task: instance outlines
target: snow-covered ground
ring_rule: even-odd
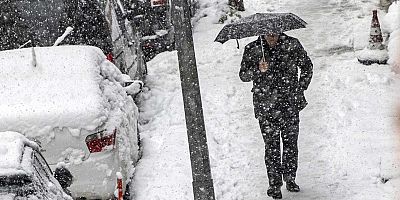
[[[400,140],[394,125],[397,114],[395,112],[400,94],[397,90],[400,81],[388,65],[360,65],[355,56],[355,51],[363,49],[368,41],[372,9],[377,8],[378,1],[366,0],[304,0],[292,1],[270,0],[245,0],[246,11],[241,14],[246,16],[258,12],[293,12],[309,23],[308,28],[287,33],[299,38],[308,52],[314,64],[314,76],[306,95],[309,105],[301,114],[299,146],[300,152],[298,176],[297,180],[303,191],[297,194],[289,193],[283,189],[284,199],[310,200],[339,200],[343,199],[362,200],[392,200],[400,198]],[[223,25],[214,23],[223,1],[202,0],[209,3],[207,10],[203,10],[208,16],[199,20],[194,31],[194,38],[204,112],[216,198],[220,200],[260,200],[269,199],[265,193],[268,186],[264,161],[264,145],[257,121],[254,117],[251,91],[252,83],[241,83],[238,74],[244,45],[255,39],[253,38],[240,40],[241,48],[236,50],[236,41],[230,41],[223,45],[212,42]],[[178,200],[193,199],[191,172],[177,57],[176,52],[168,52],[159,55],[149,63],[147,83],[151,90],[142,94],[141,113],[141,135],[144,147],[143,157],[137,166],[132,189],[134,200]]]

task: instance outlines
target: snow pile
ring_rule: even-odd
[[[118,129],[117,140],[120,159],[124,162],[126,169],[133,170],[133,164],[138,160],[138,141],[137,134],[138,126],[137,128],[138,109],[132,98],[127,95],[126,88],[122,87],[123,82],[127,80],[126,75],[121,73],[121,71],[114,65],[112,63],[105,60],[100,66],[102,77],[107,77],[100,82],[100,87],[104,97],[103,100],[103,107],[107,120],[105,123],[105,130],[111,130]],[[134,82],[134,86],[140,83]]]
[[[397,73],[400,73],[400,3],[396,2],[394,2],[389,8],[388,12],[384,19],[389,31],[391,32],[389,42],[388,44],[389,58],[388,62],[393,68]]]
[[[388,53],[385,49],[381,50],[377,49],[372,50],[367,48],[364,48],[364,49],[358,52],[357,53],[357,58],[362,61],[373,61],[377,63],[380,63],[385,64],[388,59]]]
[[[392,31],[388,45],[389,57],[388,63],[390,64],[397,73],[400,73],[400,30],[397,30],[393,32]]]
[[[188,143],[185,122],[185,118],[178,66],[177,56],[176,52],[167,52],[160,54],[148,63],[149,69],[149,73],[146,79],[146,84],[151,90],[145,91],[139,95],[142,102],[141,107],[140,119],[141,123],[141,135],[143,147],[143,155],[136,168],[134,179],[134,184],[131,191],[137,200],[162,200],[166,199],[187,200],[193,199],[191,170]]]
[[[210,18],[211,22],[214,23],[219,23],[222,16],[228,12],[229,11],[228,0],[199,0],[199,9],[193,19],[195,22],[200,20],[201,18],[206,17]]]
[[[384,20],[385,26],[389,32],[392,32],[400,28],[400,2],[395,2],[389,7],[388,12],[384,17],[383,22]]]
[[[39,149],[38,148],[37,144],[29,140],[21,134],[16,132],[7,131],[5,132],[0,132],[0,176],[30,172],[31,168],[31,164],[27,162],[27,159],[23,159],[24,154],[24,150],[26,150],[25,145],[35,149]],[[28,161],[31,159],[29,157]],[[29,153],[26,155],[30,155]]]
[[[0,52],[0,92],[3,96],[0,100],[0,131],[5,131],[10,130],[22,133],[27,136],[32,137],[47,135],[56,127],[67,127],[76,133],[81,128],[92,130],[97,127],[107,118],[102,100],[99,82],[101,79],[99,65],[105,60],[104,56],[100,50],[93,47],[71,46],[64,46],[60,47],[47,47],[33,48],[37,57],[32,57],[32,48],[6,51]],[[36,67],[32,65],[32,60],[36,60]]]

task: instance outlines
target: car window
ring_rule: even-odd
[[[54,173],[51,170],[51,169],[48,164],[44,158],[41,153],[37,152],[35,152],[35,155],[40,164],[44,167],[43,168],[46,172],[48,174],[51,176]]]
[[[46,195],[46,193],[48,186],[48,179],[49,181],[48,175],[39,161],[35,155],[35,152],[32,157],[32,162],[35,172],[33,173],[36,178],[37,182],[39,185],[39,187],[37,187],[37,192],[42,193],[40,194]]]
[[[43,183],[47,182],[44,180],[48,179],[48,175],[47,175],[45,170],[43,169],[42,165],[41,165],[36,157],[37,156],[34,156],[33,161],[33,166],[39,176],[40,180],[41,178],[42,183]]]
[[[43,157],[39,152],[35,151],[34,153],[33,160],[33,164],[37,170],[40,176],[45,180],[49,180],[53,182],[52,175],[53,177],[52,172],[47,163]]]

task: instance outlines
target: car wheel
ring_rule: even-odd
[[[126,186],[124,195],[123,196],[123,200],[130,200],[131,198],[130,186],[132,182],[132,180],[128,182]]]

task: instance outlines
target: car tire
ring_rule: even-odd
[[[124,194],[123,195],[123,200],[130,200],[131,198],[130,186],[132,182],[132,180],[130,180],[126,185]]]

